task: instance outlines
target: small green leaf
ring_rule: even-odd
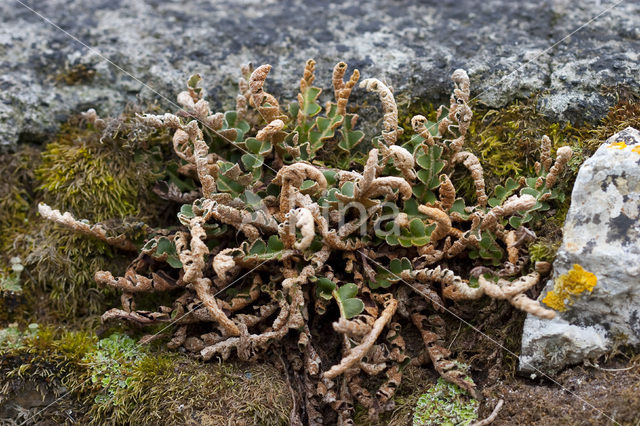
[[[225,114],[225,120],[223,128],[226,129],[236,129],[236,135],[235,142],[242,142],[244,139],[244,135],[250,130],[250,126],[248,122],[244,120],[237,120],[237,111],[227,111]]]
[[[353,283],[348,283],[339,288],[338,291],[339,296],[343,299],[346,299],[351,298],[356,296],[358,291],[357,286]]]
[[[244,141],[248,150],[252,153],[257,154],[260,152],[260,147],[261,149],[262,142],[254,138],[249,138]]]
[[[322,91],[322,89],[315,87],[309,87],[303,94],[303,103],[302,114],[307,117],[312,117],[319,113],[323,109],[319,104],[315,102],[318,97]]]
[[[169,255],[167,258],[167,263],[172,267],[177,269],[181,269],[183,266],[182,262],[180,261],[178,256],[176,255]]]
[[[263,254],[267,251],[267,247],[266,243],[262,240],[258,238],[252,245],[249,251],[249,254]]]
[[[388,245],[395,246],[399,244],[399,240],[397,236],[392,234],[390,234],[386,236],[385,239]]]
[[[412,235],[416,237],[424,237],[426,236],[425,229],[425,225],[423,221],[422,223],[422,220],[416,218],[416,219],[411,220],[409,224],[409,228]]]
[[[202,78],[201,77],[199,74],[195,74],[191,76],[187,82],[188,87],[192,88],[196,88]]]
[[[465,203],[463,199],[459,198],[454,201],[454,203],[450,209],[450,212],[455,212],[459,214],[464,220],[468,219],[469,215],[470,214],[465,211]]]
[[[284,244],[277,235],[272,235],[268,240],[267,246],[268,250],[268,252],[273,252],[280,251],[284,250]]]
[[[242,155],[241,160],[246,168],[250,170],[253,169],[260,167],[263,163],[263,158],[260,156],[253,154],[246,154]]]
[[[515,229],[519,228],[522,224],[522,218],[517,216],[511,216],[509,219],[509,224]]]
[[[269,141],[263,141],[259,149],[259,151],[258,153],[262,156],[264,156],[270,153],[272,149],[272,143]]]
[[[357,286],[353,283],[348,283],[338,288],[337,291],[333,291],[333,294],[339,306],[341,312],[347,320],[359,314],[364,310],[364,304],[361,300],[356,298],[358,290]]]
[[[175,246],[169,239],[165,237],[161,237],[160,239],[159,237],[156,247],[156,254],[159,255],[166,254],[164,253],[171,254],[176,254],[177,252]]]
[[[423,184],[417,184],[413,186],[412,191],[414,196],[422,203],[428,204],[432,204],[437,201],[435,193],[427,188],[427,185]]]
[[[299,110],[299,104],[296,102],[291,102],[288,109],[289,111],[289,115],[294,118],[297,117]]]
[[[332,297],[332,293],[336,288],[336,284],[329,279],[324,277],[318,278],[316,283],[318,294],[322,297],[327,300]]]
[[[540,195],[540,192],[537,190],[533,188],[529,187],[524,187],[520,192],[521,195],[530,195],[538,199]]]
[[[341,132],[342,136],[341,140],[338,144],[338,147],[344,151],[349,152],[355,147],[363,140],[365,135],[362,131],[356,130],[352,130],[358,115],[353,114],[347,114],[344,118]]]
[[[334,185],[336,182],[336,178],[337,172],[332,170],[325,170],[327,171],[323,171],[323,175],[324,175],[329,185]]]
[[[245,187],[237,182],[223,176],[219,176],[218,180],[216,182],[217,189],[221,192],[226,192],[230,193],[236,197],[244,191]]]
[[[362,300],[355,298],[351,298],[343,301],[343,307],[345,314],[346,319],[350,319],[358,315],[363,312],[364,308],[364,304]]]
[[[341,186],[340,191],[343,195],[350,198],[354,197],[354,193],[355,187],[353,182],[349,181],[347,181]]]
[[[190,204],[185,204],[181,206],[180,212],[183,216],[187,218],[191,218],[195,217],[195,216],[192,209],[192,205]]]
[[[301,186],[300,187],[300,192],[308,190],[315,186],[316,186],[316,182],[312,180],[304,180]]]
[[[411,238],[410,237],[400,236],[399,238],[398,236],[398,241],[402,247],[408,248],[413,246],[413,242]]]
[[[396,259],[391,260],[390,264],[389,269],[393,274],[397,275],[401,273],[402,269],[402,264],[401,260],[396,258]]]

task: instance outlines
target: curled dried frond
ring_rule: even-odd
[[[468,391],[472,396],[477,397],[476,388],[474,382],[469,380],[465,372],[461,371],[455,363],[448,359],[451,353],[445,348],[441,346],[441,337],[435,332],[428,330],[434,326],[431,324],[443,321],[437,316],[429,318],[419,313],[412,313],[411,320],[420,332],[428,355],[434,367],[440,376]]]
[[[264,91],[264,84],[271,69],[271,65],[263,65],[254,70],[249,80],[249,87],[251,95],[250,102],[253,107],[256,108],[259,113],[267,123],[268,123],[281,118],[280,106],[277,100],[270,94]]]
[[[346,106],[353,88],[357,82],[360,76],[359,70],[355,69],[346,84],[343,79],[347,69],[347,63],[341,62],[334,66],[332,82],[334,90],[334,94],[337,104],[337,113],[341,115],[346,115]]]
[[[365,337],[361,343],[350,351],[348,356],[342,359],[340,363],[334,366],[323,374],[323,378],[332,379],[346,372],[351,367],[360,361],[372,347],[384,328],[391,319],[397,308],[397,301],[389,295],[385,305],[384,310],[374,323],[370,333]]]
[[[473,154],[469,152],[464,151],[460,152],[453,156],[452,161],[454,163],[462,163],[467,168],[471,175],[475,187],[477,200],[478,205],[482,207],[486,206],[488,198],[485,192],[485,183],[483,175],[483,169],[477,157]]]
[[[433,146],[435,143],[434,139],[430,131],[426,126],[428,120],[423,115],[417,115],[411,118],[411,124],[414,132],[422,137],[425,141],[426,146]]]
[[[280,198],[280,213],[285,216],[296,204],[300,193],[300,189],[305,179],[309,179],[315,182],[314,190],[318,191],[322,191],[326,190],[328,184],[325,176],[315,166],[305,163],[296,163],[284,167],[280,169],[274,179],[274,183],[281,185],[282,187]]]
[[[240,331],[238,327],[233,321],[229,319],[219,306],[211,290],[211,281],[206,278],[198,278],[192,283],[197,293],[199,298],[207,308],[215,321],[219,323],[227,335],[232,336],[236,336],[240,334]]]
[[[556,155],[556,160],[549,172],[546,178],[546,187],[551,189],[554,185],[570,159],[572,155],[572,149],[566,146],[558,149]]]
[[[314,219],[310,210],[306,208],[300,208],[290,211],[291,217],[295,219],[295,227],[300,229],[302,235],[302,239],[294,244],[294,247],[298,250],[305,250],[310,246],[315,236],[314,223]]]
[[[327,186],[327,181],[325,177],[319,169],[312,165],[307,163],[298,163],[290,165],[281,168],[273,181],[282,185],[289,183],[295,187],[300,187],[305,179],[309,179],[315,181],[318,186],[317,190],[322,191],[326,190]]]
[[[256,138],[259,141],[266,141],[270,139],[275,134],[279,132],[283,129],[285,125],[283,121],[278,119],[271,122],[257,133]]]
[[[389,87],[376,78],[364,79],[360,84],[360,88],[364,88],[368,91],[377,93],[380,99],[384,116],[383,119],[383,138],[388,146],[395,144],[399,135],[398,120],[398,111],[394,96]]]
[[[518,261],[519,255],[518,247],[516,245],[517,239],[515,230],[512,230],[505,234],[504,242],[507,247],[508,258],[509,262],[515,265]]]
[[[469,78],[466,71],[457,68],[452,75],[452,79],[455,84],[455,88],[450,100],[449,121],[453,121],[457,123],[457,129],[460,136],[451,142],[450,147],[453,153],[459,152],[462,148],[473,115],[471,109],[468,105],[470,94],[470,85]]]
[[[215,180],[213,176],[208,157],[209,147],[203,140],[199,139],[194,141],[194,154],[196,169],[202,188],[203,195],[207,198],[213,197],[217,191]]]
[[[545,308],[538,302],[527,297],[524,292],[536,285],[540,279],[540,275],[537,271],[512,282],[500,279],[496,284],[490,281],[483,276],[479,276],[479,284],[484,293],[493,298],[498,299],[506,299],[515,307],[536,316],[547,319],[551,319],[555,317],[555,311]]]
[[[63,214],[58,210],[53,209],[44,203],[38,204],[38,213],[44,218],[55,222],[65,226],[77,232],[97,238],[114,247],[128,251],[135,251],[138,249],[135,244],[128,239],[125,235],[119,235],[115,237],[108,236],[104,225],[99,223],[92,225],[87,221],[75,219],[71,213],[67,212]]]
[[[314,76],[316,62],[312,59],[309,59],[306,63],[303,75],[303,77],[300,81],[300,91],[303,92],[307,89],[311,87],[315,78],[315,74]]]
[[[436,223],[436,228],[432,232],[430,236],[430,241],[434,243],[440,240],[449,234],[451,227],[451,221],[449,216],[442,210],[437,208],[430,207],[423,205],[419,205],[418,209],[421,213],[425,215]]]
[[[386,156],[392,159],[395,167],[400,170],[403,176],[406,181],[411,182],[415,179],[416,175],[414,170],[415,162],[413,155],[406,149],[396,145],[392,145],[392,146],[388,148],[388,152]],[[383,159],[383,163],[385,162]]]
[[[540,173],[540,166],[546,171],[550,171],[552,165],[551,148],[551,140],[547,135],[543,135],[541,143],[540,165],[536,167],[536,173]]]
[[[445,211],[450,209],[453,205],[455,201],[456,197],[456,190],[448,175],[444,174],[439,176],[440,185],[438,189],[439,193],[440,206]]]
[[[176,281],[160,274],[152,273],[152,279],[138,274],[133,269],[128,269],[123,277],[115,278],[109,271],[98,271],[94,274],[94,278],[97,283],[120,289],[128,293],[135,293],[158,292],[174,290],[179,287]]]

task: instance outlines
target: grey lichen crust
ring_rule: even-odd
[[[577,264],[596,275],[597,283],[592,293],[585,293],[577,297],[567,310],[550,321],[540,321],[530,315],[525,322],[520,361],[520,370],[533,373],[535,367],[549,372],[588,359],[596,358],[619,344],[640,345],[640,131],[628,128],[608,139],[580,169],[573,191],[570,209],[565,223],[563,243],[554,262],[554,278],[561,276]],[[554,288],[553,278],[542,293],[542,297]]]
[[[98,105],[102,115],[118,112],[126,102],[137,100],[161,102],[166,109],[173,90],[193,71],[199,71],[210,84],[209,92],[217,94],[214,108],[227,107],[217,99],[229,99],[235,91],[235,72],[244,62],[271,63],[276,70],[271,88],[278,97],[290,99],[295,95],[287,83],[296,79],[300,63],[312,56],[318,60],[318,75],[329,75],[336,58],[342,58],[366,74],[383,76],[393,83],[400,102],[426,101],[437,103],[447,99],[450,69],[466,67],[481,102],[496,108],[540,90],[551,89],[540,100],[541,109],[555,119],[597,118],[605,113],[610,102],[600,90],[622,84],[637,88],[640,69],[638,64],[640,5],[625,1],[552,49],[547,48],[609,6],[594,0],[577,5],[564,2],[523,4],[504,0],[441,2],[431,6],[413,0],[399,4],[379,0],[367,3],[346,0],[339,3],[288,1],[205,2],[192,0],[178,4],[137,0],[128,2],[93,0],[72,4],[58,0],[45,2],[26,2],[34,10],[96,50],[88,49],[16,2],[1,2],[0,12],[0,149],[14,149],[18,142],[45,141],[65,117]],[[102,59],[101,54],[150,87],[145,87]]]

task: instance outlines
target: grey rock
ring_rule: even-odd
[[[239,67],[245,62],[270,63],[274,66],[267,88],[283,100],[294,100],[298,81],[307,58],[316,58],[319,86],[329,87],[332,66],[341,59],[360,69],[364,77],[385,78],[393,87],[400,103],[445,102],[451,89],[450,73],[457,68],[466,68],[471,76],[473,95],[488,106],[501,107],[514,100],[548,88],[548,94],[540,98],[540,109],[555,119],[576,121],[601,117],[613,100],[601,93],[604,88],[625,84],[638,91],[640,39],[640,3],[625,1],[555,47],[549,47],[609,6],[599,0],[576,2],[553,0],[534,2],[447,0],[428,3],[415,0],[331,1],[269,0],[163,2],[159,0],[88,0],[72,2],[60,0],[9,0],[0,3],[0,150],[15,149],[17,142],[45,142],[67,116],[94,106],[102,115],[119,112],[127,102],[157,102],[168,109],[191,72],[201,72],[215,107],[232,107]],[[69,87],[59,77],[82,65],[96,72],[92,78]],[[368,96],[356,89],[354,97]],[[373,123],[380,117],[366,117]]]
[[[520,371],[533,373],[538,369],[546,373],[556,371],[565,366],[596,358],[610,350],[619,343],[640,347],[640,131],[629,127],[607,140],[580,168],[572,194],[571,205],[564,227],[562,245],[554,262],[554,274],[541,295],[541,300],[554,286],[555,278],[566,273],[577,264],[597,276],[597,284],[591,293],[586,292],[576,297],[575,302],[552,320],[543,320],[529,315],[525,321],[520,359]]]

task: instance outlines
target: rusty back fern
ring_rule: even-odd
[[[181,348],[203,359],[236,357],[252,361],[284,347],[301,414],[311,424],[323,423],[323,409],[331,406],[342,424],[351,422],[355,402],[365,407],[372,419],[393,408],[393,397],[407,365],[432,364],[441,377],[475,395],[476,385],[442,344],[444,319],[439,315],[447,308],[484,297],[503,299],[518,309],[549,319],[556,313],[526,295],[551,268],[545,261],[530,265],[526,247],[535,237],[526,226],[544,216],[554,202],[565,199],[555,186],[573,152],[567,147],[559,148],[554,160],[549,138],[543,137],[534,176],[509,179],[488,193],[479,159],[464,146],[471,119],[469,78],[464,70],[455,70],[450,104],[439,108],[434,123],[419,114],[411,119],[413,137],[403,137],[393,92],[385,83],[370,77],[358,86],[377,96],[382,105],[382,133],[368,140],[357,128],[358,116],[349,112],[348,100],[360,77],[356,69],[347,79],[347,65],[341,62],[333,69],[333,103],[319,104],[320,88],[314,86],[314,60],[306,62],[297,100],[285,111],[265,86],[271,66],[243,67],[235,111],[212,113],[196,74],[177,98],[182,109],[174,114],[139,116],[144,125],[173,131],[173,147],[179,163],[168,167],[154,192],[181,205],[175,226],[160,229],[148,228],[146,241],[138,244],[103,223],[92,224],[41,203],[40,215],[130,253],[139,251],[122,278],[104,270],[95,272],[96,282],[122,291],[122,307],[106,311],[102,321],[124,320],[145,326],[161,324],[176,325],[167,346]],[[136,300],[151,292],[167,292],[174,296],[174,304],[149,311],[136,309]],[[475,195],[466,198],[458,196],[455,175],[469,174]],[[409,350],[402,328],[415,327],[422,340],[419,350]]]

